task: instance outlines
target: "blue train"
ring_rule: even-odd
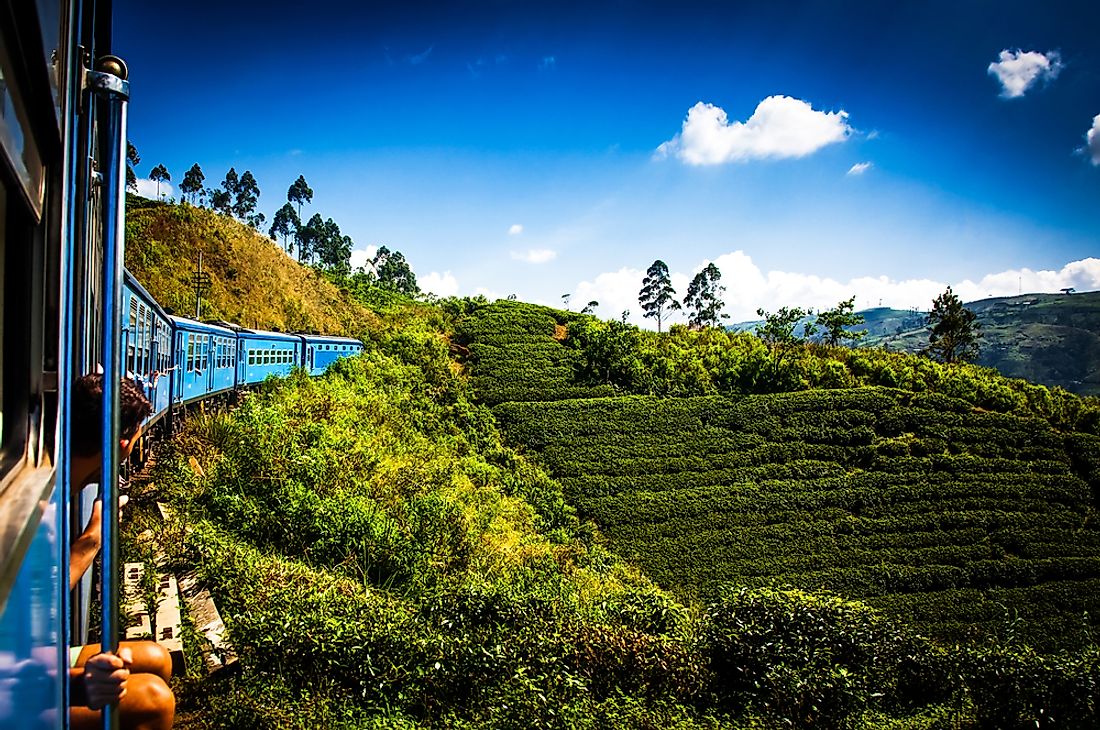
[[[124,348],[124,372],[142,386],[154,409],[146,424],[147,428],[157,423],[175,408],[261,382],[270,376],[285,377],[297,366],[314,376],[322,374],[339,358],[353,356],[362,351],[363,345],[359,340],[346,337],[275,332],[243,328],[228,322],[207,323],[168,314],[129,272],[124,272],[121,331]]]
[[[140,382],[155,407],[148,425],[167,424],[173,411],[301,367],[317,376],[337,359],[360,352],[362,343],[347,338],[254,331],[226,323],[208,324],[170,315],[123,269],[128,83],[125,63],[111,55],[112,0],[0,0],[0,729],[68,728],[73,697],[68,679],[70,648],[87,642],[90,624],[98,624],[106,649],[116,648],[119,635],[118,492],[119,452],[110,447],[101,455],[99,492],[103,507],[99,613],[88,615],[87,580],[69,591],[70,544],[88,522],[89,494],[73,476],[72,385],[83,374],[105,369],[102,430],[109,445],[118,432],[117,397],[124,377]],[[104,712],[104,727],[116,727],[119,717],[113,709]]]

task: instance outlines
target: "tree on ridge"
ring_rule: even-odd
[[[274,219],[269,234],[274,238],[280,235],[283,237],[283,245],[285,250],[290,254],[292,246],[289,244],[291,234],[296,233],[301,224],[300,220],[297,213],[291,203],[287,202],[275,213]]]
[[[852,331],[848,328],[863,324],[865,320],[863,316],[854,313],[854,306],[855,294],[848,299],[837,304],[834,308],[818,312],[815,324],[823,328],[826,344],[834,347],[840,345],[843,340],[850,340],[853,344],[866,335],[866,330]]]
[[[725,305],[722,298],[726,288],[720,284],[721,274],[715,263],[710,263],[695,276],[689,285],[684,301],[684,307],[689,310],[688,324],[690,328],[720,327],[722,319],[729,317],[721,312]]]
[[[134,169],[140,163],[141,159],[136,146],[128,140],[127,142],[126,163],[126,188],[136,193],[138,189],[137,184],[137,178]]]
[[[639,293],[639,303],[644,311],[643,317],[656,319],[659,333],[662,329],[662,321],[666,311],[681,310],[681,305],[675,298],[676,292],[672,286],[668,268],[664,261],[658,259],[654,261],[648,269],[642,283],[642,288]]]
[[[180,191],[183,196],[188,196],[193,204],[196,200],[198,195],[203,188],[203,184],[205,177],[198,163],[194,163],[192,167],[187,171],[180,185]]]
[[[288,202],[297,204],[299,220],[301,216],[301,210],[302,204],[311,202],[313,198],[313,192],[305,180],[304,176],[300,175],[294,183],[289,187],[287,195]]]
[[[924,352],[933,358],[945,363],[970,362],[978,358],[979,350],[980,326],[976,321],[976,314],[965,307],[949,285],[945,292],[936,297],[928,317],[928,324],[930,328],[929,343]]]
[[[161,198],[160,186],[162,182],[171,182],[171,177],[164,165],[159,164],[151,170],[149,179],[157,183],[157,197]]]

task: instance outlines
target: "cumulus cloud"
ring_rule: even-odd
[[[1092,127],[1086,132],[1086,152],[1090,155],[1091,163],[1095,166],[1100,165],[1100,113],[1094,117]]]
[[[775,270],[766,272],[760,269],[744,251],[738,250],[718,257],[713,261],[722,273],[721,283],[726,287],[725,310],[732,322],[755,320],[758,307],[773,312],[784,306],[799,306],[818,310],[828,308],[855,295],[857,310],[885,306],[903,309],[914,308],[925,310],[948,285],[965,301],[1001,296],[1014,296],[1021,292],[1056,292],[1065,287],[1086,291],[1100,289],[1100,258],[1088,258],[1068,263],[1060,269],[1034,271],[1027,268],[988,274],[977,280],[950,282],[924,278],[896,279],[886,276],[856,277],[843,281],[806,273]],[[636,298],[645,272],[639,269],[623,268],[579,283],[573,294],[573,302],[599,300],[602,310],[617,318],[622,311],[628,311],[628,321],[653,329],[656,321],[644,319]],[[673,272],[670,277],[678,295],[682,297],[691,278],[709,262],[704,260],[689,273]],[[686,322],[683,314],[673,314],[671,322]]]
[[[858,176],[863,174],[871,168],[873,167],[873,163],[869,162],[860,162],[852,165],[846,174],[850,176]]]
[[[673,156],[690,165],[712,165],[761,159],[805,157],[830,144],[844,141],[853,131],[847,122],[848,112],[826,112],[814,110],[808,102],[785,96],[770,96],[759,103],[751,117],[745,122],[730,122],[725,111],[719,107],[701,102],[690,108],[679,135],[657,147],[657,158]]]
[[[426,275],[416,279],[419,286],[423,291],[431,293],[441,297],[453,296],[457,294],[459,288],[457,280],[450,271],[446,271],[441,274],[434,271]]]
[[[524,229],[523,225],[519,224],[514,224],[508,229],[508,234],[513,236],[518,235],[522,233]]]
[[[1001,95],[1005,98],[1020,98],[1039,80],[1050,81],[1055,79],[1064,66],[1058,53],[1053,51],[1046,54],[1034,51],[1023,52],[1019,50],[1011,51],[1006,49],[1000,52],[998,61],[990,63],[987,70],[998,79],[1002,87]]]
[[[163,182],[159,183],[159,190],[160,194],[158,198],[158,182],[145,178],[137,178],[137,194],[142,197],[155,200],[160,199],[169,199],[174,197],[175,193],[174,188],[170,182]]]
[[[366,267],[369,260],[373,259],[377,251],[377,245],[368,245],[365,250],[356,249],[351,252],[350,259],[350,264],[353,270]]]
[[[557,255],[556,251],[549,249],[530,249],[525,252],[510,252],[513,259],[522,261],[533,264],[542,264],[547,263],[555,259]]]

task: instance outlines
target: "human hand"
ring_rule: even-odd
[[[122,647],[117,654],[101,653],[89,658],[85,664],[83,676],[88,707],[94,710],[102,709],[105,705],[115,705],[124,697],[132,663],[132,653],[128,647]]]

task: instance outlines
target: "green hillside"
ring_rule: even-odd
[[[538,385],[538,402],[503,402],[491,369],[471,360],[475,389],[486,394],[509,442],[538,455],[583,517],[593,518],[613,549],[685,599],[712,597],[723,582],[830,590],[866,601],[930,634],[954,641],[998,634],[1011,618],[1016,633],[1045,648],[1077,645],[1100,616],[1100,534],[1095,524],[1096,495],[1100,492],[1100,438],[1064,430],[1067,412],[1095,414],[1095,405],[970,366],[947,368],[913,356],[808,346],[779,362],[748,335],[675,332],[665,336],[639,333],[612,358],[631,362],[622,369],[640,371],[622,392],[657,383],[660,370],[737,371],[723,395],[670,398],[638,397],[573,399],[576,389],[593,381],[582,373],[592,353],[590,334],[552,338],[554,310],[497,303],[476,312],[458,328],[475,353],[485,324],[513,309],[524,323],[542,320],[540,342],[529,323],[521,339],[493,333],[494,345],[525,365],[510,370],[510,391],[522,394],[524,382]],[[742,386],[767,390],[766,375],[802,388],[812,373],[831,378],[832,388],[773,394],[739,394]],[[540,379],[540,365],[553,345],[579,363],[573,378]],[[1094,432],[1095,416],[1068,420]],[[720,379],[705,382],[719,393]],[[632,333],[620,327],[620,341]]]
[[[1041,420],[974,411],[957,400],[875,387],[741,398],[703,397],[668,400],[643,397],[499,405],[494,412],[511,443],[531,448],[557,478],[582,515],[593,517],[614,551],[640,566],[647,575],[686,598],[713,597],[723,582],[832,590],[867,602],[929,634],[954,641],[998,635],[1009,616],[1018,620],[1019,637],[1046,648],[1079,645],[1100,616],[1100,525],[1096,525],[1095,491],[1100,491],[1100,438],[1060,433]]]
[[[979,364],[995,368],[1009,377],[1021,378],[1085,395],[1100,395],[1100,291],[1076,294],[1037,294],[981,300],[965,305],[977,314],[982,336]],[[887,311],[901,316],[879,317],[876,309],[865,313],[869,335],[864,345],[916,352],[927,345],[928,336],[922,322],[910,312]]]
[[[136,480],[123,527],[124,560],[154,561],[173,573],[192,572],[217,601],[240,660],[235,669],[207,677],[199,655],[203,640],[185,618],[182,632],[189,671],[174,680],[180,730],[224,728],[560,728],[605,729],[1094,727],[1100,714],[1100,648],[1081,637],[1079,611],[1093,605],[1095,438],[1072,430],[1100,431],[1097,404],[972,367],[949,369],[900,354],[821,350],[772,354],[751,336],[680,330],[658,337],[624,325],[518,303],[448,300],[437,306],[378,297],[375,291],[332,292],[262,238],[233,221],[188,207],[154,206],[131,211],[131,266],[159,300],[176,296],[194,250],[216,251],[210,273],[226,290],[210,298],[218,312],[270,327],[292,296],[328,332],[347,315],[349,331],[366,328],[366,350],[316,379],[297,374],[249,390],[233,410],[192,414],[158,456],[151,480]],[[978,592],[997,582],[1018,614],[996,628],[985,603],[945,583],[969,580]],[[919,636],[912,624],[965,634],[972,628],[999,633],[997,642],[954,645]],[[865,595],[883,611],[835,595],[766,587],[792,578]],[[1042,626],[1071,648],[1039,654],[1020,640]],[[918,603],[918,587],[958,606],[967,624],[944,627],[940,602]],[[653,583],[622,556],[644,563],[683,598]],[[282,291],[256,289],[278,260]],[[897,598],[938,614],[931,619],[887,604]],[[159,501],[171,507],[167,523],[157,516]],[[745,542],[740,558],[728,534]],[[375,311],[357,303],[389,302]]]

